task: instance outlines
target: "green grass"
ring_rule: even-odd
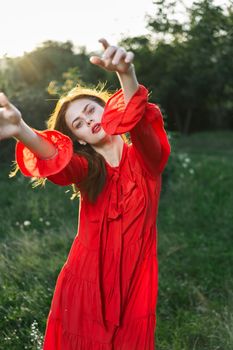
[[[29,179],[19,175],[11,180],[7,178],[9,167],[5,166],[0,175],[0,202],[1,206],[0,217],[0,311],[0,324],[1,334],[0,349],[39,349],[39,340],[44,332],[46,319],[48,313],[56,279],[59,272],[66,259],[69,250],[77,230],[77,219],[78,201],[70,201],[71,192],[65,193],[69,188],[55,186],[48,182],[45,188],[32,190]]]
[[[173,138],[171,142],[173,153],[170,160],[168,170],[169,176],[160,204],[158,225],[160,286],[158,303],[157,336],[157,350],[203,350],[207,349],[214,350],[220,349],[225,350],[233,349],[233,252],[232,248],[233,236],[233,194],[232,190],[233,180],[233,164],[232,160],[233,148],[233,133],[204,133],[192,135],[188,138]]]
[[[159,290],[157,309],[156,350],[233,350],[233,251],[232,247],[233,237],[233,157],[233,132],[222,132],[210,133],[206,132],[183,138],[172,136],[172,154],[163,178],[163,188],[160,202],[158,222]],[[67,256],[77,229],[77,221],[78,201],[70,201],[71,192],[67,193],[68,187],[63,188],[47,183],[45,188],[32,190],[28,179],[20,175],[13,179],[8,179],[7,174],[11,166],[7,165],[1,166],[0,181],[0,326],[1,335],[0,349],[20,350],[25,349],[40,349],[40,345],[45,328],[45,324],[57,276]]]

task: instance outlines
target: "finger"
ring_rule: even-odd
[[[134,53],[130,51],[128,52],[127,53],[125,58],[125,62],[127,63],[131,63],[133,61],[134,57]]]
[[[120,61],[123,57],[124,59],[126,55],[126,51],[122,48],[118,48],[113,58],[112,63],[112,64],[117,65]]]
[[[113,46],[109,46],[105,51],[103,55],[103,59],[108,59],[112,57],[115,53],[117,51],[117,47]]]
[[[1,92],[0,95],[0,105],[4,107],[8,108],[10,107],[10,103],[7,97],[4,93]]]
[[[89,60],[90,60],[90,62],[96,65],[103,67],[105,67],[105,63],[104,62],[100,57],[96,56],[91,56]]]
[[[110,45],[106,39],[104,38],[102,38],[98,40],[101,44],[102,43],[103,46],[105,50],[110,46]]]

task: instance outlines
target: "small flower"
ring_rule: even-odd
[[[190,158],[187,157],[183,160],[187,163],[190,163]]]
[[[43,336],[40,332],[38,328],[38,324],[36,320],[35,319],[31,325],[31,334],[30,332],[31,338],[31,342],[36,346],[36,350],[41,350],[42,348]]]
[[[14,224],[17,226],[20,226],[20,223],[18,221]]]
[[[25,220],[23,224],[25,227],[32,225],[30,224],[32,223],[28,220]]]
[[[45,221],[45,225],[48,226],[50,226],[50,222],[49,221]]]
[[[193,175],[194,174],[194,170],[193,169],[189,169],[189,173]]]
[[[182,162],[187,156],[187,154],[185,153],[180,153],[179,155],[178,153],[178,157]]]
[[[41,216],[39,219],[40,222],[43,222],[43,218]]]
[[[187,168],[188,165],[185,163],[184,163],[181,165],[185,168]]]

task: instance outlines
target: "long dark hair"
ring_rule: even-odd
[[[73,191],[72,200],[76,197],[80,197],[80,194],[87,195],[90,202],[95,202],[97,197],[103,188],[106,180],[106,170],[104,157],[93,149],[89,144],[82,145],[77,141],[76,137],[67,126],[65,119],[66,112],[71,102],[83,98],[87,98],[97,103],[101,106],[104,107],[111,94],[102,88],[89,89],[81,86],[77,86],[71,90],[68,94],[59,99],[53,112],[46,123],[49,130],[57,130],[70,137],[73,143],[74,152],[86,158],[88,162],[88,174],[86,178],[78,183],[80,185],[72,185]],[[40,178],[32,177],[33,187],[41,185],[45,185],[46,178]],[[130,143],[126,135],[122,134],[121,136],[126,143]],[[14,176],[19,168],[16,163],[16,168],[10,175],[10,177]]]

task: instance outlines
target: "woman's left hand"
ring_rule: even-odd
[[[98,41],[101,42],[103,46],[105,51],[104,52],[102,58],[101,58],[97,56],[91,56],[90,58],[90,62],[103,68],[108,71],[114,71],[120,73],[127,73],[133,65],[132,64],[134,58],[134,54],[130,51],[126,51],[124,48],[116,46],[112,46],[108,43],[106,39],[103,38]]]

